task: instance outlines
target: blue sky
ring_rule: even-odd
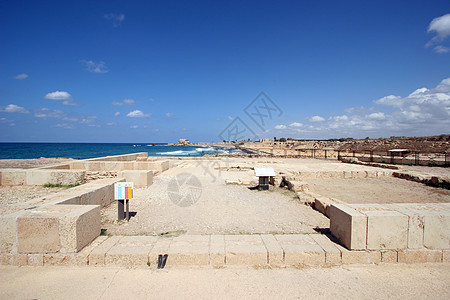
[[[230,137],[229,128],[237,130],[242,138],[271,137],[314,138],[416,136],[450,133],[450,5],[448,1],[0,1],[0,141],[47,142],[173,142],[182,137],[195,141],[218,141]],[[259,124],[250,111],[244,111],[248,105],[258,107],[260,92],[269,98],[265,102],[280,108]]]

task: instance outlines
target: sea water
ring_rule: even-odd
[[[27,159],[45,157],[61,157],[79,159],[84,159],[105,156],[116,155],[139,152],[148,152],[149,156],[172,156],[187,157],[191,156],[196,157],[208,154],[243,154],[240,150],[228,147],[210,147],[188,146],[167,146],[167,144],[155,143],[89,143],[0,143],[0,159]]]

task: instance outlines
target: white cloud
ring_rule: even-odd
[[[135,110],[133,111],[132,111],[125,116],[129,117],[138,118],[148,117],[151,115],[149,114],[145,114],[141,111],[139,110]]]
[[[373,113],[366,116],[368,119],[377,120],[384,120],[386,117],[384,113],[382,112],[375,112],[377,113]]]
[[[105,124],[108,126],[112,126],[118,124],[114,122],[110,122]]]
[[[112,105],[115,106],[133,105],[137,102],[133,99],[126,99],[120,102],[116,101],[114,101],[112,103]]]
[[[133,126],[129,126],[131,127],[129,128],[136,129],[140,126],[136,125],[132,125]]]
[[[227,119],[231,121],[234,120],[234,117],[230,116],[226,117],[229,118]]]
[[[109,14],[104,14],[104,17],[105,19],[113,21],[113,26],[116,27],[120,26],[121,24],[125,19],[125,15],[124,14],[108,13]]]
[[[76,127],[72,124],[62,123],[60,124],[56,124],[56,127],[67,129],[73,129]]]
[[[120,112],[116,112],[115,111],[114,116],[116,116],[116,117],[120,115]]]
[[[308,119],[310,122],[322,122],[326,120],[322,117],[320,116],[315,115],[317,116],[314,116]]]
[[[402,97],[398,96],[391,95],[387,96],[386,96],[375,101],[376,104],[380,104],[390,106],[398,107],[402,106],[403,102],[403,101]]]
[[[81,124],[91,124],[97,120],[97,117],[95,116],[87,116],[89,117],[82,118],[80,121]]]
[[[285,129],[288,127],[284,125],[277,125],[276,124],[275,129],[283,130],[281,129]]]
[[[169,118],[174,116],[174,114],[172,113],[167,113],[165,114],[167,118],[168,116]]]
[[[47,93],[45,96],[46,99],[58,101],[62,101],[63,106],[64,105],[73,106],[77,105],[70,94],[68,92],[64,91],[54,91],[56,92]]]
[[[10,104],[5,107],[4,108],[0,107],[0,111],[2,112],[17,113],[29,113],[29,111],[23,107],[14,104]]]
[[[450,48],[440,45],[438,47],[437,45],[434,49],[435,52],[438,53],[446,53],[450,51]]]
[[[71,99],[71,96],[68,92],[64,91],[56,91],[46,94],[45,97],[46,99],[55,100],[66,100]]]
[[[442,42],[449,36],[450,36],[450,14],[447,14],[433,19],[430,24],[428,28],[428,33],[433,32],[436,34],[426,45],[426,47],[429,47],[435,44]],[[438,46],[434,48],[434,50],[439,53],[443,53],[448,52],[448,48],[443,46]]]
[[[16,79],[21,80],[25,79],[29,77],[27,74],[23,73],[17,75],[13,78]]]
[[[109,71],[104,62],[102,61],[101,61],[97,63],[91,60],[81,60],[81,61],[86,67],[89,72],[98,73],[106,73]]]
[[[303,126],[303,124],[298,122],[294,122],[292,123],[288,126],[298,128]]]

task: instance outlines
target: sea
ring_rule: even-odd
[[[83,159],[106,156],[125,154],[139,152],[148,152],[148,156],[158,156],[199,157],[208,154],[245,154],[238,149],[230,147],[211,147],[189,146],[170,146],[160,143],[0,143],[0,159],[28,159],[44,157],[48,158],[59,157],[78,159]]]

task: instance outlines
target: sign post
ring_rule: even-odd
[[[133,182],[120,182],[114,184],[114,197],[118,202],[118,221],[123,220],[124,218],[124,208],[126,202],[126,213],[125,218],[126,216],[127,221],[129,221],[129,199],[132,199],[133,195]]]

